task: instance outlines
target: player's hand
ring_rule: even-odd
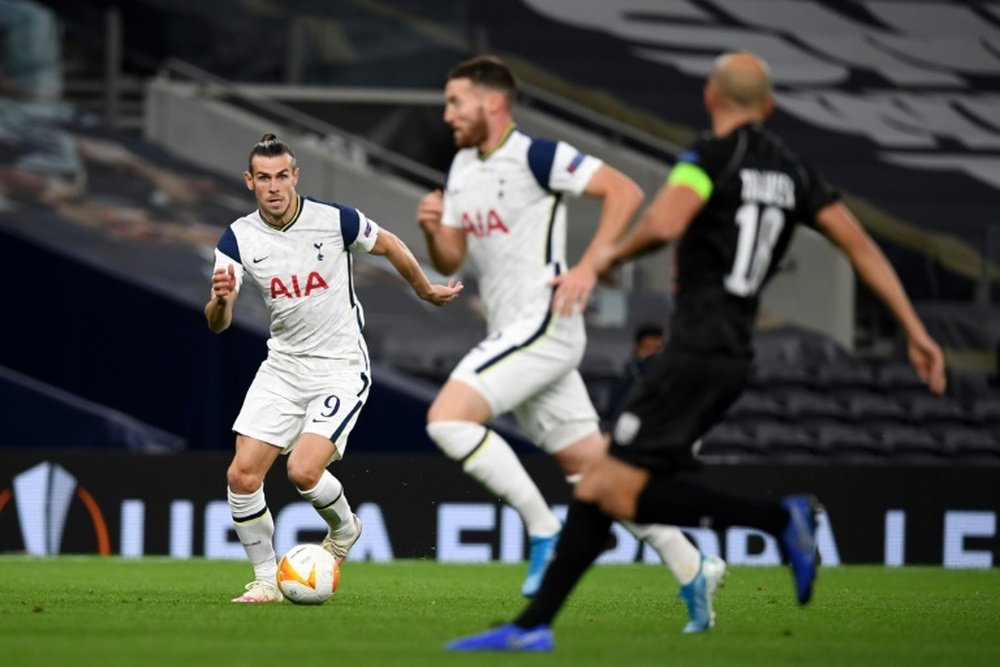
[[[422,197],[418,204],[417,211],[417,222],[426,234],[433,234],[440,228],[443,210],[443,193],[441,189],[436,189]]]
[[[422,296],[423,299],[436,306],[443,306],[455,300],[464,287],[463,283],[454,279],[450,279],[447,285],[431,284],[429,293]]]
[[[582,313],[585,309],[597,279],[597,274],[589,264],[579,263],[564,274],[558,275],[548,283],[556,288],[552,307],[553,313],[565,316]]]
[[[231,264],[224,268],[219,268],[214,271],[212,278],[212,294],[218,300],[223,301],[235,292],[236,283],[234,266]]]
[[[910,362],[919,377],[928,387],[931,392],[936,395],[941,395],[945,392],[947,383],[945,369],[944,354],[939,346],[929,335],[925,334],[908,339],[908,354]]]

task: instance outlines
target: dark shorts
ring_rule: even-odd
[[[633,387],[624,402],[621,413],[612,426],[610,455],[633,465],[657,472],[668,472],[696,467],[697,463],[693,449],[695,444],[722,416],[743,390],[749,377],[751,362],[750,357],[729,355],[708,355],[686,351],[672,350],[668,346]]]

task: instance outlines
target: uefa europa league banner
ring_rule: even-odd
[[[239,559],[245,556],[232,528],[226,497],[225,471],[231,458],[225,453],[143,456],[92,451],[5,450],[0,460],[0,553],[21,552],[42,556],[61,554],[150,555]],[[1000,466],[833,466],[708,466],[703,479],[729,492],[774,497],[805,491],[816,493],[823,503],[818,540],[823,564],[831,567],[842,563],[929,564],[970,568],[992,567],[1000,562],[1000,536],[998,529]],[[426,558],[446,562],[524,561],[527,543],[519,517],[469,479],[454,462],[435,455],[365,455],[354,451],[330,468],[343,484],[366,529],[351,558],[381,561],[404,558]],[[278,554],[300,542],[321,542],[327,527],[289,485],[280,459],[264,485],[273,520]],[[774,538],[749,528],[732,527],[721,531],[704,524],[684,529],[704,552],[721,555],[734,565],[770,565],[780,562]],[[570,490],[552,461],[542,456],[526,457],[525,464],[557,511],[564,513]],[[601,562],[657,562],[657,556],[618,526]]]

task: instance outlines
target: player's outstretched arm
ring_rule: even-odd
[[[214,333],[221,333],[231,325],[233,309],[237,296],[235,273],[233,265],[223,268],[219,268],[214,271],[212,278],[212,297],[205,307],[204,311],[209,329]]]
[[[624,233],[642,201],[644,193],[632,179],[619,171],[605,164],[594,173],[584,191],[586,195],[603,200],[598,226],[591,241],[578,263],[567,272],[555,278],[552,283],[556,288],[554,307],[559,314],[568,315],[575,310],[584,308],[596,283],[598,275],[596,261],[602,248],[610,246]]]
[[[931,392],[939,395],[944,393],[946,386],[945,364],[942,350],[927,332],[890,262],[845,205],[839,201],[822,208],[815,218],[818,228],[847,255],[859,277],[866,283],[885,304],[901,327],[907,340],[909,359],[918,375],[927,385]]]
[[[445,275],[454,274],[465,260],[466,252],[465,231],[442,225],[443,201],[443,193],[439,188],[422,197],[417,208],[417,222],[424,234],[430,258],[436,270]]]
[[[664,245],[675,240],[681,236],[704,205],[704,200],[696,191],[685,185],[668,185],[661,187],[654,199],[641,215],[637,224],[619,241],[612,246],[599,250],[595,257],[595,265],[599,275],[605,274],[619,263],[658,249]]]
[[[409,283],[420,298],[437,306],[444,305],[454,300],[463,287],[462,283],[452,279],[445,285],[431,284],[410,250],[396,235],[381,227],[371,252],[376,255],[384,255],[404,279]]]

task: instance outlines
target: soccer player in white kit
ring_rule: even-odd
[[[487,336],[461,360],[429,409],[427,432],[442,451],[520,514],[530,539],[529,570],[521,593],[533,597],[555,548],[561,524],[507,442],[484,424],[493,417],[511,410],[534,443],[555,458],[570,479],[603,453],[607,444],[578,368],[587,344],[582,312],[598,277],[592,265],[594,251],[622,235],[644,196],[637,185],[619,171],[565,143],[529,137],[514,126],[511,109],[517,86],[509,69],[497,58],[484,56],[459,64],[449,73],[445,91],[444,121],[452,127],[458,149],[448,176],[445,192],[435,191],[422,198],[416,213],[436,269],[450,275],[466,262],[479,281],[487,323]],[[666,526],[626,526],[654,547],[682,585],[681,595],[689,609],[688,633],[708,630],[714,618],[710,603],[726,566],[720,558],[702,556],[678,528]],[[598,229],[579,262],[569,269],[566,263],[566,216],[562,196],[583,194],[603,200]]]
[[[228,497],[235,529],[254,569],[255,578],[233,602],[281,602],[282,596],[276,585],[276,563],[273,541],[274,524],[264,499],[263,478],[279,455],[287,453],[287,478],[330,526],[323,545],[340,563],[361,535],[361,522],[351,510],[342,485],[326,467],[343,456],[348,437],[367,398],[371,382],[370,362],[363,334],[364,314],[353,288],[352,252],[383,254],[422,299],[439,306],[453,301],[461,290],[462,284],[431,285],[406,245],[355,208],[301,197],[295,191],[299,173],[292,150],[270,133],[252,148],[244,178],[247,188],[255,194],[258,209],[229,225],[216,247],[211,298],[204,309],[210,330],[219,334],[230,325],[235,302],[245,279],[259,287],[270,315],[268,355],[255,376],[233,428],[236,433],[236,452],[227,473]]]

